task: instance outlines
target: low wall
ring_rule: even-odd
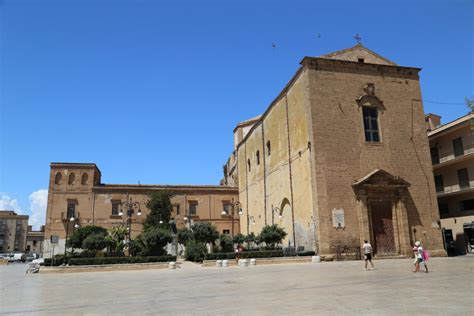
[[[256,261],[256,265],[280,264],[307,263],[311,262],[312,257],[310,256],[304,256],[300,257],[284,257],[262,258],[257,258]],[[218,260],[204,260],[202,264],[203,267],[215,267],[216,265],[216,261]],[[229,259],[231,260],[228,260],[229,264],[229,266],[237,266],[237,260],[233,259]]]
[[[157,269],[161,269],[168,268],[169,262],[162,262],[158,263],[147,263],[125,264],[96,265],[78,266],[67,266],[49,267],[41,266],[39,273],[45,274],[52,273],[67,273],[90,272],[98,272],[117,271],[138,270]]]

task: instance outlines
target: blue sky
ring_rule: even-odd
[[[232,150],[232,131],[236,123],[262,113],[295,72],[303,56],[315,56],[353,46],[355,33],[359,33],[365,46],[401,65],[422,67],[421,82],[424,100],[454,104],[424,103],[425,111],[441,114],[445,123],[467,113],[464,98],[473,96],[473,5],[471,0],[436,1],[200,1],[80,0],[45,1],[0,0],[0,133],[1,151],[0,174],[0,208],[13,208],[22,213],[33,215],[33,224],[38,225],[44,219],[50,162],[95,162],[102,171],[104,183],[181,184],[217,184],[222,176],[222,166]]]

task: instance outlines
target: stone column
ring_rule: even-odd
[[[399,229],[400,249],[400,254],[410,257],[411,255],[410,229],[408,222],[407,201],[407,195],[406,187],[397,191],[398,203],[397,202],[398,224]]]
[[[359,229],[360,245],[364,244],[364,240],[371,240],[370,229],[368,211],[368,202],[366,190],[362,189],[357,191],[358,209]]]

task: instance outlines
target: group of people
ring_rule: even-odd
[[[419,241],[416,241],[413,250],[415,260],[414,263],[415,269],[412,271],[415,273],[419,271],[421,266],[423,265],[426,273],[428,273],[428,268],[427,263],[428,257],[428,253],[424,250]],[[364,240],[364,243],[362,247],[362,250],[364,254],[365,265],[364,270],[368,270],[368,264],[369,262],[371,266],[369,270],[373,270],[375,269],[374,265],[372,261],[372,247],[368,240]]]

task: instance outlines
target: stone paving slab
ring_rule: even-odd
[[[261,266],[216,268],[203,268],[191,263],[183,264],[181,269],[77,273],[73,274],[25,274],[26,265],[16,265],[0,266],[0,314],[5,315],[474,315],[473,289],[474,285],[474,255],[451,258],[434,258],[429,261],[430,273],[412,273],[412,259],[386,260],[375,261],[376,271],[363,271],[363,261],[286,264]]]

